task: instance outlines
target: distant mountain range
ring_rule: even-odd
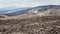
[[[28,7],[24,8],[16,8],[12,7],[10,8],[9,6],[8,8],[4,8],[0,9],[0,14],[7,14],[16,12],[28,9]]]
[[[12,8],[14,7],[10,8],[6,8],[0,9],[0,15],[7,15],[12,16],[24,14],[36,13],[37,11],[41,11],[45,10],[50,9],[60,8],[60,5],[48,5],[44,6],[40,6],[34,7],[22,8]]]

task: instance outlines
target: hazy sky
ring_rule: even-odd
[[[56,5],[54,4],[59,5],[60,5],[60,0],[0,0],[0,8],[8,7],[12,6],[16,7],[14,6],[19,7],[32,7],[42,5],[54,5],[52,4]]]

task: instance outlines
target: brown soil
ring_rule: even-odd
[[[60,17],[57,17],[53,16],[55,17],[51,16],[45,16],[43,17],[38,17],[30,18],[26,18],[18,20],[13,19],[11,20],[0,20],[0,34],[60,34]]]

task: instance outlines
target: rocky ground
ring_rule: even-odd
[[[27,18],[16,20],[15,19],[9,20],[0,20],[0,34],[60,34],[60,17],[52,16],[45,16],[41,17],[37,17],[31,18]]]

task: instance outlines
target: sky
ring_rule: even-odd
[[[15,7],[32,7],[44,5],[60,5],[60,0],[0,0],[0,8],[8,7],[12,7],[10,6]]]

